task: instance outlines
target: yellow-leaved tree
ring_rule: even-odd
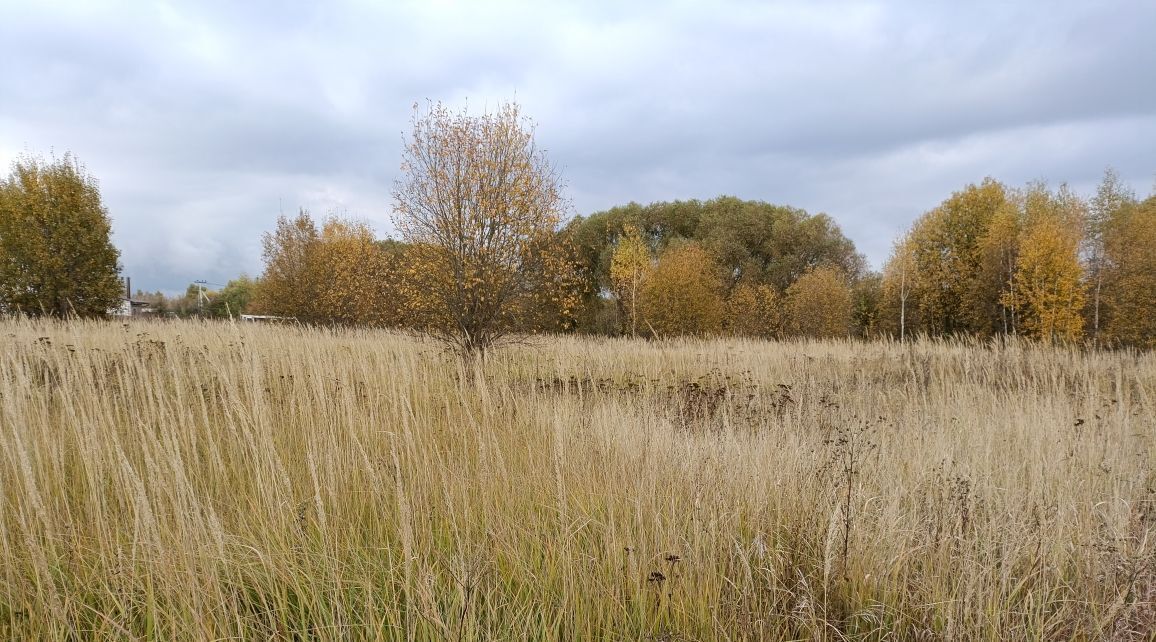
[[[684,335],[706,336],[718,333],[722,328],[724,311],[723,282],[720,268],[713,256],[697,243],[671,245],[660,257],[652,274],[645,280],[641,296],[641,313],[647,328],[657,337],[666,337]]]
[[[975,292],[982,294],[972,298],[973,304],[980,307],[972,317],[977,320],[975,331],[988,335],[1017,333],[1019,329],[1017,315],[1020,307],[1017,302],[1018,292],[1013,288],[1021,238],[1022,216],[1018,207],[1009,200],[996,209],[978,243],[979,258],[974,279]]]
[[[279,216],[274,232],[264,233],[262,240],[265,268],[251,304],[253,311],[263,314],[291,317],[305,323],[324,321],[319,302],[319,296],[324,286],[321,280],[322,275],[316,267],[317,261],[316,255],[320,237],[320,233],[310,214],[302,208],[294,218]]]
[[[994,216],[1009,207],[1009,191],[1001,183],[986,178],[980,185],[968,185],[915,222],[909,235],[917,276],[913,297],[918,303],[919,330],[933,335],[954,334],[986,334],[999,324],[993,320],[997,315],[1000,291],[977,279],[984,254],[981,242]]]
[[[97,183],[72,156],[66,154],[62,159],[47,162],[34,158],[17,159],[8,178],[0,180],[0,312],[19,312],[33,315],[99,317],[120,306],[123,294],[119,273],[119,253],[110,241],[111,223],[101,199]]]
[[[748,279],[741,281],[730,292],[725,304],[727,329],[735,336],[769,339],[780,336],[782,321],[782,299],[773,286],[763,283],[758,283]]]
[[[396,278],[399,273],[399,252],[391,252],[387,245],[377,241],[368,225],[362,222],[331,218],[324,223],[315,253],[316,264],[311,268],[318,273],[318,281],[322,284],[317,303],[320,313],[328,322],[345,325],[395,326],[402,322],[402,304]]]
[[[653,262],[649,248],[644,240],[640,229],[635,225],[627,225],[620,236],[611,258],[610,275],[614,294],[619,304],[624,320],[624,332],[628,327],[631,337],[636,336],[638,319],[638,307],[641,294],[647,278],[653,270]]]
[[[850,333],[852,317],[852,292],[845,275],[833,266],[819,266],[806,273],[787,289],[788,330],[791,335],[813,338],[846,338]]]
[[[1079,255],[1082,227],[1082,205],[1065,187],[1055,196],[1037,186],[1030,189],[1025,198],[1025,224],[1011,287],[1003,296],[1004,305],[1014,310],[1022,333],[1030,337],[1047,340],[1075,340],[1082,337],[1084,326],[1085,286]]]
[[[1143,238],[1130,238],[1130,226],[1141,219],[1132,217],[1138,204],[1135,195],[1114,170],[1109,167],[1090,202],[1085,225],[1084,252],[1087,278],[1089,286],[1089,309],[1086,314],[1090,333],[1094,340],[1101,339],[1101,330],[1111,324],[1111,302],[1105,299],[1130,298],[1129,294],[1110,281],[1120,282],[1120,266],[1127,270],[1136,262],[1131,259],[1120,260],[1139,242],[1143,246]],[[1106,288],[1114,290],[1108,298],[1104,296]],[[1109,240],[1112,245],[1113,255],[1109,257]],[[1121,335],[1117,334],[1113,339],[1119,341]]]
[[[415,104],[412,131],[403,151],[402,173],[393,188],[396,227],[409,245],[404,283],[409,318],[415,326],[449,345],[464,357],[483,356],[488,349],[513,335],[553,328],[543,320],[570,317],[579,300],[577,270],[558,230],[566,205],[559,176],[534,142],[533,127],[514,102],[500,105],[495,112],[474,116],[465,111],[454,113],[439,102],[421,113]]]
[[[304,323],[351,325],[396,326],[403,322],[402,289],[398,283],[404,249],[397,242],[376,240],[370,227],[362,222],[331,217],[323,221],[320,229],[307,211],[302,210],[292,219],[280,216],[275,231],[263,235],[265,271],[257,285],[250,307],[254,312],[289,317]]]
[[[1114,343],[1145,348],[1156,348],[1156,272],[1156,194],[1140,203],[1118,209],[1105,225],[1104,240],[1106,263],[1103,287],[1103,305],[1109,313],[1104,320],[1103,331],[1105,338]]]

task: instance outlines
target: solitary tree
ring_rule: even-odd
[[[402,174],[393,188],[396,226],[409,247],[405,300],[414,324],[450,345],[464,357],[483,356],[486,350],[513,334],[541,330],[542,308],[556,309],[563,315],[576,304],[574,270],[557,232],[566,205],[559,176],[534,141],[532,126],[515,103],[502,104],[496,112],[473,116],[466,112],[454,113],[439,102],[421,114],[416,105],[411,134],[403,150]]]
[[[111,223],[96,182],[70,154],[48,163],[35,158],[17,159],[8,178],[0,180],[0,310],[57,316],[103,316],[119,305],[122,295],[118,261],[119,253],[110,241]]]

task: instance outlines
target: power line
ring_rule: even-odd
[[[208,298],[205,294],[205,286],[208,282],[204,280],[195,280],[194,284],[198,285],[198,316],[203,316],[203,303]]]

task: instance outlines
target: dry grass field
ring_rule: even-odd
[[[466,374],[433,344],[391,333],[193,323],[0,322],[0,639],[329,640],[963,640],[1152,639],[1156,624],[1156,355],[1045,348],[1019,344],[688,341],[663,342],[554,338],[500,351],[482,369]]]

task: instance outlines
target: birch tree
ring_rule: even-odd
[[[624,316],[624,326],[627,326],[632,337],[637,335],[638,306],[642,291],[648,277],[653,270],[652,260],[649,248],[642,236],[640,229],[634,225],[628,225],[620,237],[611,259],[610,274],[614,292]]]

